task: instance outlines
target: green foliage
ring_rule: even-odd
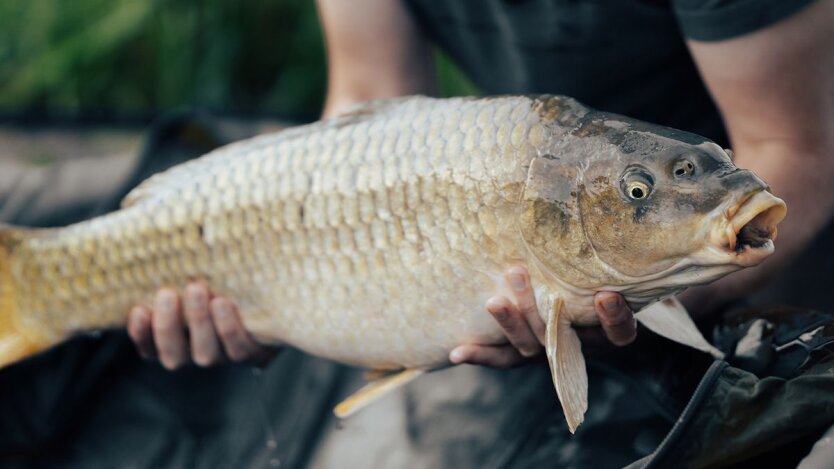
[[[438,78],[438,91],[440,95],[445,97],[454,96],[469,96],[482,94],[478,88],[454,63],[447,55],[438,50],[435,55],[435,61]]]
[[[242,113],[271,114],[313,117],[319,112],[325,87],[324,47],[314,3],[309,0],[1,0],[0,5],[0,112],[79,114],[102,111],[118,115],[143,115],[170,108],[191,106]],[[437,59],[442,92],[447,95],[472,94],[476,92],[447,59]]]

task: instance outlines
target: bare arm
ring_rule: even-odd
[[[788,217],[779,227],[776,254],[763,265],[728,277],[710,286],[694,290],[684,298],[695,312],[711,309],[758,286],[783,267],[821,230],[834,214],[834,191],[830,188],[834,177],[834,46],[834,0],[821,0],[795,15],[768,28],[734,39],[716,42],[688,42],[689,46],[706,83],[719,106],[729,132],[737,165],[754,171],[771,185],[773,192],[785,200],[788,206]]]
[[[407,12],[401,2],[388,0],[367,0],[355,1],[333,0],[317,0],[326,40],[328,65],[328,92],[323,117],[329,117],[358,102],[389,97],[413,94],[433,94],[435,89],[433,60],[430,45]]]

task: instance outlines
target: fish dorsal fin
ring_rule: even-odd
[[[584,357],[582,353],[579,337],[563,313],[565,306],[564,301],[556,297],[552,309],[548,313],[546,340],[546,352],[552,375],[553,380],[570,432],[574,433],[576,429],[583,421],[588,405],[588,380]]]
[[[431,98],[415,95],[367,101],[358,103],[344,110],[346,111],[321,122],[339,127],[357,122],[363,121],[369,118],[381,115],[394,108],[405,103],[412,102],[416,104],[421,102],[431,100]]]
[[[373,380],[349,396],[334,408],[334,414],[339,418],[346,418],[354,414],[358,411],[426,373],[429,370],[425,368],[412,368],[386,374],[374,371],[368,373],[371,377],[382,376]]]
[[[153,192],[158,183],[168,171],[164,171],[164,172],[156,174],[143,181],[129,192],[122,200],[120,205],[122,209],[130,207],[149,197]]]
[[[710,354],[716,358],[723,358],[724,354],[706,340],[697,327],[682,304],[674,297],[670,297],[647,306],[635,315],[636,319],[650,330],[673,341],[692,347]]]

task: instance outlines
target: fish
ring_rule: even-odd
[[[598,291],[620,292],[645,326],[676,341],[715,353],[673,296],[689,286],[705,284],[737,270],[759,264],[773,252],[778,223],[786,216],[786,206],[759,177],[734,165],[727,150],[701,136],[592,109],[567,96],[545,95],[439,99],[415,96],[368,102],[334,118],[238,142],[148,178],[125,197],[121,210],[66,227],[39,229],[0,227],[0,366],[10,365],[79,333],[124,327],[131,304],[151,304],[156,289],[200,280],[236,302],[245,328],[261,343],[289,345],[325,358],[374,370],[377,379],[335,408],[342,418],[429,371],[449,365],[448,352],[462,344],[498,344],[507,339],[483,305],[493,295],[514,296],[501,275],[510,264],[527,266],[546,330],[546,356],[569,429],[574,432],[587,412],[587,372],[576,328],[598,324],[592,297]]]

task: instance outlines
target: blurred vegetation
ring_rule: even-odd
[[[313,0],[85,0],[1,0],[0,5],[0,113],[8,115],[49,116],[84,116],[95,115],[119,117],[149,116],[161,110],[184,107],[197,107],[232,113],[314,118],[320,110],[325,86],[324,46]],[[477,94],[475,89],[448,60],[438,54],[439,87],[444,95]]]

